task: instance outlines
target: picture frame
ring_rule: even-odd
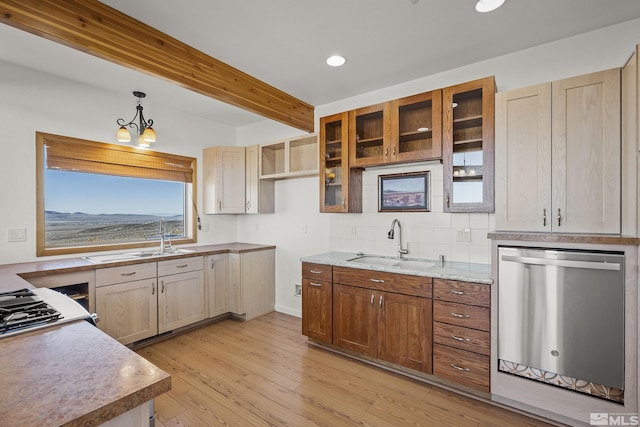
[[[379,175],[378,185],[379,201],[378,212],[430,212],[430,171],[420,171],[422,172],[401,173],[397,174]]]

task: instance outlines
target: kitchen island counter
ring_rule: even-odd
[[[86,321],[81,321],[59,326],[12,336],[0,340],[0,383],[4,392],[0,403],[0,423],[4,426],[97,426],[147,402],[171,389],[171,380],[168,374],[108,336]]]

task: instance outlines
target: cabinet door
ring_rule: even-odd
[[[391,293],[380,293],[376,302],[380,310],[379,335],[379,349],[378,358],[422,372],[432,373],[432,300],[428,298],[417,297]]]
[[[553,226],[555,232],[620,234],[620,229],[621,180],[620,81],[620,68],[572,78],[552,83],[552,168]]]
[[[308,279],[302,279],[302,333],[307,337],[330,344],[332,343],[332,300],[333,295],[331,282]]]
[[[228,263],[229,272],[228,270],[229,311],[232,313],[240,315],[246,312],[243,294],[243,289],[241,285],[241,254],[237,253],[228,253]]]
[[[96,288],[96,301],[97,313],[100,318],[98,328],[123,344],[129,344],[158,334],[157,309],[157,288],[155,279],[142,280],[104,286]]]
[[[162,333],[176,329],[204,319],[204,278],[203,271],[201,270],[167,276],[158,277],[160,290],[158,296],[158,332]]]
[[[228,283],[228,254],[218,254],[216,255],[209,255],[208,260],[206,274],[206,279],[208,294],[208,317],[213,317],[229,312],[228,303],[229,296]]]
[[[246,313],[245,319],[248,320],[265,314],[274,311],[275,305],[275,252],[272,248],[271,250],[265,250],[241,253],[241,283],[242,291]]]
[[[492,76],[443,89],[443,162],[444,212],[494,212],[494,116],[495,82]]]
[[[377,293],[368,289],[336,284],[334,284],[333,295],[333,315],[334,335],[333,343],[345,349],[373,357],[377,356],[378,324]]]
[[[245,192],[246,202],[245,200],[246,213],[273,213],[275,205],[274,200],[274,181],[270,180],[260,180],[259,159],[259,147],[256,145],[245,148]]]
[[[362,212],[362,190],[361,169],[349,168],[348,121],[348,112],[320,118],[320,131],[319,144],[320,166],[319,180],[320,188],[320,212]]]
[[[362,167],[381,164],[391,160],[391,148],[389,147],[390,115],[390,103],[383,103],[358,109],[349,112],[349,163],[350,167]]]
[[[419,161],[442,158],[442,137],[441,133],[442,123],[442,90],[438,90],[391,101],[391,112],[389,144],[389,162],[396,162]]]
[[[496,97],[496,150],[495,154],[496,202],[496,231],[522,231],[547,232],[551,231],[552,218],[551,205],[551,83],[545,83],[540,85],[498,93]]]
[[[203,149],[204,210],[206,214],[218,214],[245,213],[245,147],[225,147],[221,146]]]

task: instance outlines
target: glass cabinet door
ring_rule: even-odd
[[[398,162],[438,159],[442,157],[441,124],[442,94],[441,90],[436,90],[392,101],[394,117],[391,121],[393,138],[390,143],[390,160]]]
[[[320,212],[361,212],[361,170],[349,169],[348,133],[348,112],[320,118],[320,134],[319,138],[320,150]]]
[[[389,160],[389,148],[386,140],[385,117],[388,117],[388,103],[383,103],[354,110],[349,112],[349,131],[350,163],[350,167],[363,167],[373,165],[378,165]]]
[[[490,77],[443,89],[443,156],[444,178],[444,212],[494,212],[494,173],[493,169],[494,149],[494,108],[495,86],[494,78]]]

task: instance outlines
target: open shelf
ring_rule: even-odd
[[[318,165],[319,161],[318,148],[318,141],[317,134],[311,134],[272,143],[260,145],[260,179],[283,179],[318,174]],[[334,144],[339,144],[340,140],[336,140]]]

